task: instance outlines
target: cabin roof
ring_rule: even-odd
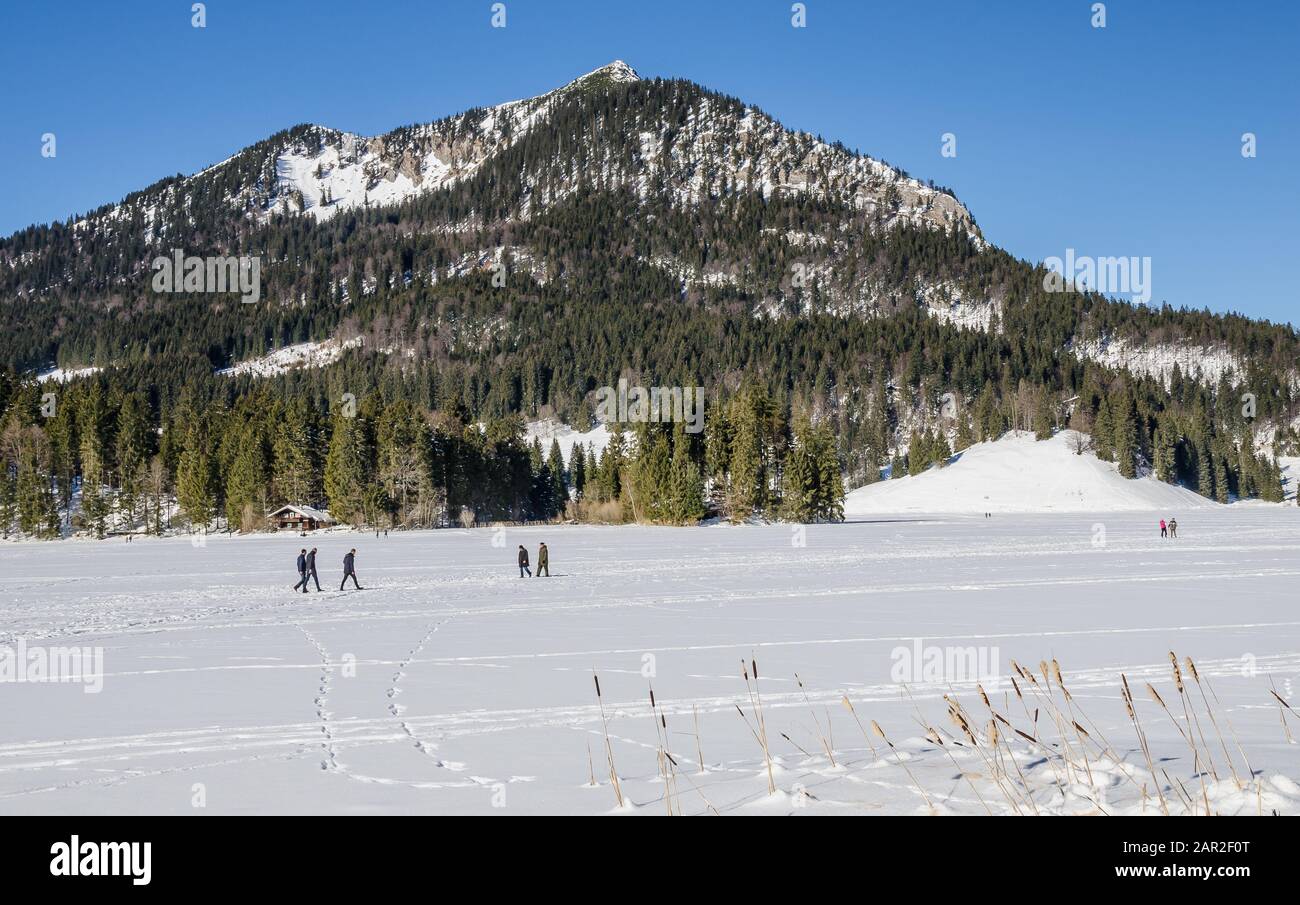
[[[306,506],[285,505],[271,513],[271,517],[277,517],[287,513],[294,513],[302,517],[314,520],[320,522],[334,522],[328,511]]]

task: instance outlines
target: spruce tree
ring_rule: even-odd
[[[324,469],[324,487],[331,514],[338,522],[362,525],[368,522],[367,504],[371,502],[365,491],[372,479],[371,456],[365,425],[361,416],[336,415],[332,423],[331,438]]]

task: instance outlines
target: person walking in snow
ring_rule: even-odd
[[[523,545],[519,545],[518,552],[518,563],[520,570],[520,578],[524,577],[526,572],[531,578],[532,574],[529,568],[529,558],[527,550]]]
[[[1159,523],[1161,538],[1168,538],[1168,530],[1166,521],[1162,518]]]
[[[322,591],[317,573],[316,562],[317,548],[313,547],[308,553],[306,559],[306,567],[308,575],[315,583],[318,592]],[[304,592],[308,591],[305,584],[307,578],[304,578]]]
[[[340,586],[340,590],[343,590],[347,579],[351,577],[354,583],[354,587],[359,590],[362,589],[358,582],[355,570],[355,557],[356,551],[354,547],[344,556],[343,563],[344,574]]]
[[[547,547],[545,543],[541,543],[539,546],[536,577],[541,577],[544,573],[549,578],[549,557]]]
[[[1177,523],[1176,518],[1171,518],[1168,524],[1169,533],[1171,538],[1177,538]]]
[[[307,593],[307,583],[308,579],[307,568],[306,548],[302,548],[297,558],[296,563],[297,570],[300,576],[300,581],[292,587],[295,593],[301,586],[303,593]]]

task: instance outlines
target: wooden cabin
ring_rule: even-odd
[[[273,512],[269,517],[271,522],[277,530],[289,530],[302,533],[337,524],[327,511],[305,506],[285,505]]]

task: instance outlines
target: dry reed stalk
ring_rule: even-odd
[[[697,757],[699,768],[699,772],[703,773],[706,772],[704,761],[702,754],[700,728],[698,710],[697,705],[692,705],[695,730],[695,738],[697,745]]]
[[[991,816],[993,812],[967,773],[958,763],[944,741],[942,735],[937,728],[927,723],[909,687],[904,685],[904,689],[913,705],[917,721],[932,739],[947,755],[962,778],[966,779],[976,797]],[[1004,787],[998,776],[997,767],[989,756],[976,743],[975,750],[985,763],[995,784],[1017,814],[1023,814],[1012,794]],[[944,699],[949,702],[950,713],[955,705],[945,694]]]
[[[1141,749],[1148,765],[1149,774],[1152,778],[1163,813],[1169,817],[1168,804],[1158,781],[1149,747],[1134,705],[1134,700],[1125,675],[1121,672],[1122,696],[1128,714],[1134,725]]]
[[[937,729],[927,726],[928,731],[933,739],[949,758],[959,775],[965,779],[979,801],[989,815],[993,815],[992,810],[979,792],[972,779],[956,760],[954,755],[947,747]],[[1017,814],[1023,814],[1014,800],[1002,788],[999,782],[999,788]]]
[[[1189,728],[1194,726],[1196,734],[1200,739],[1200,744],[1208,763],[1211,774],[1216,782],[1220,779],[1213,761],[1210,747],[1206,741],[1203,730],[1193,702],[1188,700],[1190,696],[1185,689],[1182,672],[1180,668],[1176,654],[1172,651],[1169,652],[1175,686],[1182,701],[1185,722],[1190,714]]]
[[[1039,709],[1035,708],[1031,715],[1028,702],[1014,676],[1011,676],[1013,687],[1032,726],[1033,733],[1029,734],[1017,729],[1018,734],[1037,745],[1043,750],[1057,785],[1062,786],[1069,784],[1068,766],[1063,774],[1057,761],[1063,761],[1065,757],[1038,738],[1038,725]],[[1042,698],[1041,690],[1037,688],[1037,681],[1032,674],[1013,659],[1009,661],[1014,673],[1018,674],[1036,697]]]
[[[999,761],[1002,761],[1001,747],[1006,747],[1007,757],[1016,771],[1021,785],[1024,790],[1024,795],[1037,815],[1038,809],[1034,800],[1032,787],[1020,767],[1008,738],[1000,736],[1001,746],[998,750]],[[990,712],[1001,722],[1015,732],[1015,727],[999,713],[990,707]]]
[[[673,797],[676,790],[675,776],[676,762],[669,753],[667,741],[668,734],[665,715],[659,710],[652,685],[649,685],[649,694],[651,711],[659,744],[657,760],[661,776],[664,782],[665,794],[665,801],[669,817],[673,815]]]
[[[1277,700],[1279,707],[1279,715],[1288,743],[1295,744],[1295,740],[1292,735],[1286,716],[1287,711],[1295,712],[1291,707],[1277,692],[1274,687],[1270,687],[1270,693]],[[1270,678],[1270,686],[1273,685],[1271,677]]]
[[[1080,732],[1081,728],[1075,716],[1071,695],[1065,685],[1058,661],[1054,657],[1051,661],[1051,674],[1057,685],[1061,690],[1066,703],[1069,718],[1068,722],[1075,728],[1088,779],[1088,784],[1090,788],[1096,787],[1088,758],[1087,749],[1084,737]],[[1051,685],[1049,681],[1048,686],[1050,693]]]
[[[1201,787],[1207,816],[1211,815],[1205,783],[1204,771],[1199,768],[1200,755],[1194,739],[1190,734],[1191,728],[1189,723],[1187,733],[1180,727],[1176,718],[1162,698],[1150,683],[1145,683],[1149,694],[1168,716],[1178,732],[1189,745],[1194,756],[1194,770],[1201,783]],[[1195,813],[1194,805],[1191,812]]]
[[[615,766],[611,743],[608,731],[607,719],[604,708],[602,695],[597,673],[593,670],[593,676],[601,719],[611,783],[619,808],[624,807],[625,802],[621,790],[621,786]]]
[[[761,705],[761,694],[758,688],[758,673],[756,660],[751,658],[749,665],[742,658],[742,673],[751,704],[754,710],[757,730],[750,728],[763,751],[768,781],[769,795],[775,794],[776,790],[772,761],[765,723]],[[752,665],[753,681],[751,686],[750,671]],[[741,710],[742,719],[745,715]],[[747,726],[749,721],[746,717]]]
[[[805,749],[796,742],[794,742],[792,738],[784,732],[779,732],[779,735],[787,741],[807,758],[812,758],[813,756]]]
[[[1002,776],[1006,776],[1006,770],[999,771],[996,759],[997,751],[997,727],[993,728],[993,752],[985,752],[984,747],[979,740],[979,733],[975,731],[975,726],[962,703],[946,693],[943,700],[948,704],[948,717],[965,735],[975,753],[979,755],[998,789],[1017,813],[1022,813],[1015,801],[1015,797],[1002,782]],[[1033,810],[1038,810],[1031,797],[1030,804]],[[952,744],[960,745],[955,739]],[[1010,788],[1015,788],[1013,783]]]
[[[914,785],[932,811],[935,811],[934,805],[925,789],[917,780],[913,773],[900,756],[898,760],[899,765],[903,768]],[[893,743],[888,738],[883,730],[875,720],[871,720],[871,724],[872,730],[884,741],[889,748],[897,754],[897,750]]]
[[[1039,670],[1043,678],[1043,685],[1040,687],[1036,679],[1031,683],[1031,687],[1046,702],[1049,715],[1057,729],[1061,745],[1063,762],[1066,766],[1067,774],[1073,782],[1077,782],[1078,766],[1074,759],[1074,754],[1068,738],[1067,726],[1069,722],[1057,703],[1053,689],[1050,669],[1046,661],[1040,659]],[[1091,771],[1088,767],[1085,771],[1089,776],[1089,785],[1091,786]],[[1084,757],[1086,765],[1086,752]]]
[[[1239,791],[1244,788],[1243,784],[1235,769],[1235,765],[1226,746],[1222,731],[1219,726],[1212,707],[1210,705],[1201,682],[1198,670],[1190,657],[1185,657],[1185,664],[1187,671],[1193,678],[1201,695],[1208,716],[1219,739],[1222,750]]]
[[[874,758],[878,757],[877,752],[860,720],[852,703],[848,696],[844,695],[842,698],[842,704],[853,716],[863,735]]]
[[[832,746],[828,740],[828,733],[830,724],[829,713],[827,715],[827,732],[823,731],[821,724],[807,695],[805,687],[799,675],[795,673],[796,681],[805,702],[808,706],[817,729],[817,735],[832,766],[838,766],[835,760]]]
[[[1254,780],[1255,774],[1250,764],[1248,757],[1237,736],[1227,709],[1223,707],[1224,722],[1228,728],[1229,734],[1233,739],[1234,744],[1242,758],[1248,775]],[[1212,684],[1206,676],[1205,685],[1209,690],[1216,706],[1222,708],[1222,705]],[[1200,679],[1198,674],[1197,681],[1200,686]]]

